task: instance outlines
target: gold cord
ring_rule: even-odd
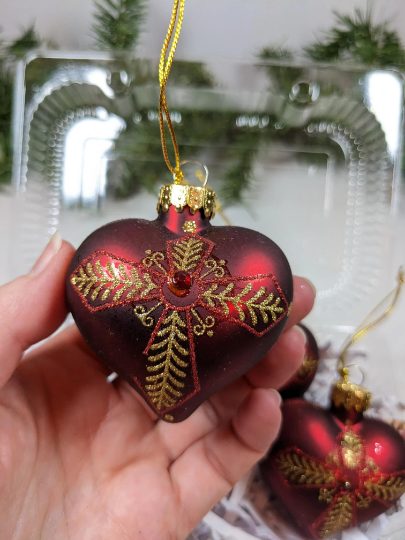
[[[346,355],[349,348],[372,329],[383,321],[392,311],[397,303],[399,297],[403,286],[405,282],[405,275],[404,270],[400,267],[397,280],[399,284],[379,303],[359,326],[349,337],[344,344],[341,351],[338,361],[338,369],[343,379],[347,380],[349,372],[346,366]],[[389,302],[388,306],[380,316],[373,320],[376,315],[376,312],[380,311],[387,302]]]
[[[184,174],[181,170],[179,150],[177,141],[170,115],[167,105],[165,92],[170,71],[172,65],[182,26],[183,21],[185,0],[175,0],[168,30],[162,49],[159,66],[159,81],[160,87],[159,110],[159,120],[163,153],[166,164],[173,175],[175,184],[180,184],[184,178]],[[172,166],[168,155],[164,121],[166,119],[175,153],[175,167]],[[172,39],[169,54],[169,46]],[[174,32],[174,36],[172,41],[173,34]]]

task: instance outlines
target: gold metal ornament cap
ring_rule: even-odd
[[[185,207],[189,206],[191,214],[195,214],[198,210],[203,209],[206,217],[214,218],[216,207],[216,195],[214,191],[207,187],[200,187],[189,185],[164,184],[161,188],[158,201],[157,211],[168,212],[170,206],[174,206],[177,212],[182,212]]]
[[[370,407],[371,397],[371,392],[366,389],[347,380],[343,379],[334,384],[332,392],[332,400],[336,408],[337,407],[343,407],[348,411],[355,409],[358,412],[364,412]]]

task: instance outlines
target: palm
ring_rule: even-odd
[[[296,366],[302,352],[296,341],[296,350],[282,368],[274,368],[274,351],[245,378],[238,381],[212,398],[182,424],[170,425],[156,419],[136,393],[124,382],[106,383],[106,371],[88,349],[75,327],[71,327],[28,354],[0,391],[0,422],[2,434],[0,452],[0,511],[2,539],[113,539],[183,540],[209,509],[263,453],[278,429],[279,414],[275,398],[266,391],[257,389],[259,378],[263,387],[282,384]],[[290,335],[289,344],[277,345],[279,355],[288,354],[295,337]],[[310,299],[295,312],[299,319],[311,303]],[[252,420],[252,414],[267,408],[256,423]],[[261,434],[263,421],[267,422],[268,434]],[[3,308],[10,290],[3,289]],[[12,321],[8,326],[7,338],[13,335]],[[71,250],[64,245],[66,263]],[[55,288],[64,286],[55,276]],[[36,277],[19,279],[40,279],[45,271]],[[265,373],[269,381],[263,379]]]
[[[151,526],[157,526],[153,536],[145,534],[145,538],[166,538],[174,538],[178,521],[176,499],[169,472],[170,461],[153,421],[143,406],[124,385],[107,385],[104,371],[78,344],[78,340],[67,342],[61,335],[56,345],[44,353],[35,352],[20,367],[4,389],[2,397],[1,425],[8,428],[6,433],[2,429],[3,451],[11,457],[1,483],[6,491],[11,483],[20,487],[15,501],[25,500],[23,515],[15,507],[15,516],[24,522],[24,530],[20,531],[20,538],[61,538],[83,538],[84,530],[87,538],[131,538],[134,531],[151,531]],[[18,524],[9,520],[7,538],[11,538]],[[33,480],[37,486],[47,486],[39,498],[37,490],[30,487]],[[34,516],[29,516],[33,508],[37,508]],[[152,519],[151,509],[159,519]],[[57,534],[52,530],[57,523]],[[18,423],[14,420],[18,411]]]

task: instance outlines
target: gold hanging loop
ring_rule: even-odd
[[[191,163],[199,165],[201,168],[201,170],[196,169],[195,175],[199,181],[203,184],[203,187],[206,187],[208,185],[209,171],[207,166],[196,160],[192,160],[188,159],[189,160],[184,160],[180,163],[180,167],[184,166],[183,165]],[[201,172],[204,171],[205,175]]]
[[[159,82],[160,86],[159,109],[159,120],[163,153],[166,164],[173,175],[175,184],[180,184],[184,178],[184,174],[181,170],[180,158],[178,145],[169,111],[167,105],[165,92],[170,71],[172,65],[182,26],[184,15],[184,10],[185,0],[175,0],[167,34],[162,49],[159,65]],[[165,118],[167,123],[174,149],[175,159],[175,165],[173,168],[168,155],[165,128]]]
[[[231,226],[233,225],[231,221],[226,214],[223,209],[217,196],[216,198],[216,213],[218,213],[222,218],[227,226]],[[205,178],[201,170],[196,170],[195,175],[201,183],[205,186],[206,186],[210,187],[208,183],[208,170],[206,166],[201,166],[205,169],[206,173],[206,174]]]
[[[393,310],[397,303],[402,289],[405,282],[405,273],[402,267],[400,268],[398,274],[397,281],[397,285],[372,311],[352,334],[348,338],[343,345],[338,360],[338,370],[343,380],[348,380],[349,370],[346,363],[346,356],[349,348],[360,339],[375,327],[381,323]],[[378,316],[377,314],[388,302],[388,307],[385,308],[382,314]]]

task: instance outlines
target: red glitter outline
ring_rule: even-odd
[[[186,313],[187,324],[189,341],[190,345],[190,355],[192,367],[192,371],[194,383],[196,391],[198,391],[201,389],[198,377],[198,372],[197,368],[195,350],[194,335],[192,321],[191,307]]]
[[[199,388],[194,390],[189,394],[177,402],[174,406],[163,409],[158,410],[155,405],[150,399],[150,397],[144,389],[136,376],[133,376],[133,379],[136,383],[144,396],[146,401],[148,402],[155,413],[159,416],[166,414],[168,412],[173,411],[177,407],[181,405],[195,395],[199,390]]]
[[[92,313],[102,311],[111,308],[134,303],[146,303],[155,299],[159,299],[160,295],[157,293],[150,293],[145,296],[133,297],[129,299],[120,300],[116,302],[109,302],[100,306],[95,307],[91,306],[90,302],[87,297],[85,297],[71,281],[76,275],[80,268],[86,266],[88,262],[97,258],[97,256],[102,255],[110,258],[114,260],[120,261],[142,270],[142,277],[146,273],[151,272],[153,277],[158,278],[158,283],[153,281],[159,291],[160,282],[162,275],[154,270],[145,266],[141,263],[137,263],[102,250],[97,250],[97,251],[82,261],[82,262],[72,273],[69,281],[79,296],[82,302]]]
[[[150,349],[158,332],[159,332],[163,322],[170,310],[170,308],[166,306],[165,307],[157,322],[149,340],[147,346],[143,352],[143,354],[148,355]]]

